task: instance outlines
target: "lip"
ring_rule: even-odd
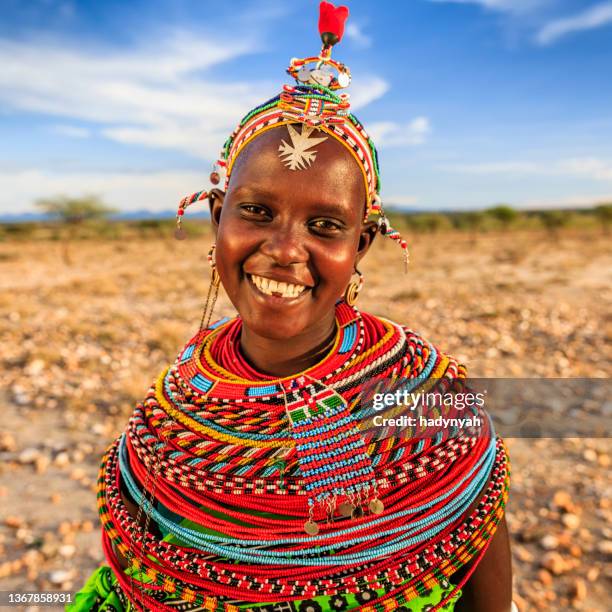
[[[313,288],[306,286],[305,290],[300,295],[291,298],[265,294],[255,285],[251,277],[251,273],[246,273],[245,275],[248,284],[258,301],[268,306],[292,306],[304,300],[311,290]],[[303,284],[292,281],[279,281],[282,282],[292,282],[295,284]],[[275,278],[271,280],[281,280],[276,278]]]

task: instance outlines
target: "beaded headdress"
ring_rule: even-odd
[[[222,184],[227,189],[235,162],[239,154],[254,138],[271,129],[286,125],[292,141],[281,146],[281,159],[292,170],[307,167],[314,160],[316,152],[312,148],[325,137],[333,138],[345,146],[355,159],[363,175],[367,198],[364,214],[364,222],[372,214],[377,215],[380,232],[396,241],[404,251],[404,261],[408,263],[407,243],[396,230],[392,228],[384,212],[380,195],[381,185],[377,149],[360,121],[350,112],[350,94],[338,91],[350,86],[351,76],[349,68],[331,57],[332,47],[340,41],[344,32],[344,25],[349,12],[347,6],[334,7],[331,3],[323,1],[320,5],[319,30],[323,44],[318,56],[292,59],[287,71],[295,80],[295,85],[284,85],[281,93],[247,113],[226,141],[210,175],[212,185]],[[210,195],[205,189],[182,199],[177,212],[177,238],[184,237],[181,224],[185,209],[193,203],[207,199]],[[294,151],[297,138],[301,138],[301,151],[296,155]],[[299,135],[295,126],[302,123]]]

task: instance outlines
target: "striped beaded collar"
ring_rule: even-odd
[[[179,355],[176,364],[178,376],[188,385],[195,395],[207,399],[223,401],[252,401],[276,399],[284,399],[286,387],[291,386],[293,381],[305,376],[324,382],[349,366],[360,353],[364,342],[364,333],[362,316],[358,310],[342,301],[336,304],[336,337],[328,354],[319,362],[310,368],[296,374],[278,379],[252,380],[241,378],[223,368],[215,362],[211,355],[211,345],[228,325],[240,324],[239,317],[233,319],[223,318],[194,336]]]

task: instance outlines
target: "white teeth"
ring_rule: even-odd
[[[268,295],[277,294],[281,293],[281,297],[290,298],[299,296],[306,288],[304,285],[300,285],[278,281],[254,275],[251,276],[253,282],[259,290]]]

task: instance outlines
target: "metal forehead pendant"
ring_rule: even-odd
[[[279,156],[285,165],[292,170],[299,170],[307,168],[313,163],[316,158],[316,151],[308,150],[326,140],[328,136],[316,137],[309,137],[315,128],[303,124],[299,133],[294,126],[288,123],[287,128],[291,142],[289,145],[284,139],[279,147]]]

